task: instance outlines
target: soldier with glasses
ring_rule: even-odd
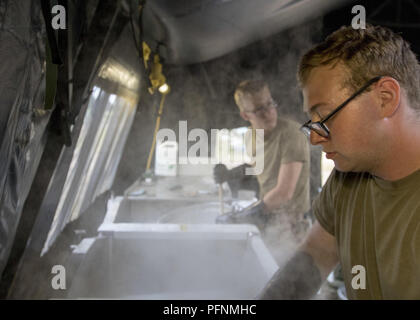
[[[260,299],[303,299],[313,297],[326,277],[337,264],[341,264],[348,299],[420,299],[420,66],[408,43],[399,35],[386,28],[368,25],[366,29],[355,30],[350,27],[342,27],[304,55],[299,65],[298,76],[304,96],[304,107],[311,119],[302,126],[302,131],[308,136],[312,144],[321,146],[327,158],[334,160],[335,167],[318,198],[313,202],[312,209],[317,220],[304,242],[285,266],[275,274],[260,295]]]
[[[245,80],[239,84],[234,94],[235,101],[239,109],[239,113],[242,118],[250,123],[252,129],[264,129],[263,153],[256,149],[256,163],[264,163],[264,169],[257,177],[259,188],[259,201],[239,212],[227,214],[218,218],[218,223],[252,223],[257,225],[263,233],[263,239],[273,255],[280,264],[286,246],[295,247],[302,242],[306,234],[309,224],[304,214],[310,209],[309,186],[309,175],[310,153],[308,141],[300,131],[300,125],[292,120],[278,117],[277,106],[272,97],[267,82],[260,80]],[[247,164],[228,170],[223,164],[215,166],[214,175],[216,183],[228,182],[232,186],[236,182],[241,183],[253,177],[245,176],[245,168],[253,164]],[[250,134],[247,145],[250,156],[252,151],[252,138]]]

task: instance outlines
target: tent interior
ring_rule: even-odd
[[[264,78],[269,85],[274,99],[279,102],[279,114],[302,123],[308,119],[302,108],[302,98],[296,79],[296,68],[303,53],[341,26],[351,24],[353,5],[364,5],[367,23],[383,25],[401,33],[411,43],[413,51],[420,55],[420,5],[413,1],[291,0],[182,0],[56,0],[26,1],[5,0],[0,2],[0,104],[0,182],[0,299],[123,298],[128,299],[252,299],[279,267],[265,247],[255,226],[216,226],[214,222],[221,209],[219,189],[212,179],[213,155],[210,151],[216,149],[225,129],[240,136],[248,124],[240,118],[233,97],[234,89],[241,80],[252,78]],[[318,146],[311,146],[311,199],[317,195],[329,173]],[[52,284],[55,266],[64,266],[66,273],[66,290],[56,290]],[[64,28],[53,29],[51,22],[57,13],[50,10],[59,4],[65,10]],[[183,146],[187,159],[178,158],[178,164],[169,166],[160,160],[171,155],[171,147],[180,152]],[[163,128],[174,135],[178,143],[156,139],[157,129]],[[233,206],[229,188],[224,186],[224,211]],[[253,201],[255,195],[249,191],[240,193],[240,201]],[[181,146],[181,136],[187,141]],[[284,248],[286,257],[290,250]]]

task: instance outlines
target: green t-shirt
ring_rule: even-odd
[[[306,213],[310,208],[309,181],[310,169],[310,153],[309,144],[304,134],[299,130],[300,126],[296,121],[283,118],[279,118],[276,128],[272,131],[268,137],[264,137],[264,153],[256,151],[256,161],[264,164],[264,169],[257,177],[260,187],[260,198],[263,199],[266,194],[276,186],[279,172],[281,164],[285,164],[293,162],[302,162],[303,164],[300,176],[296,185],[292,199],[280,208],[278,208],[273,212],[283,212],[292,214],[297,213]],[[247,142],[247,146],[248,154],[251,154],[251,139],[248,135]]]
[[[334,170],[330,176],[320,195],[313,203],[313,210],[316,217],[325,230],[336,237],[347,293],[348,299],[420,299],[420,170],[404,178],[394,182],[386,181],[366,173],[344,173]],[[365,273],[365,278],[360,270],[351,270],[356,266],[363,266]],[[365,279],[365,289],[359,287],[363,278]]]

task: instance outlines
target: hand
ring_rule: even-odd
[[[239,224],[244,223],[248,223],[256,225],[260,230],[264,229],[268,221],[269,217],[269,212],[266,207],[263,201],[260,200],[238,212],[231,212],[218,217],[217,216],[216,223],[234,223]]]
[[[224,164],[218,164],[214,167],[213,171],[213,175],[216,183],[231,182],[235,181],[239,183],[240,183],[241,179],[242,181],[246,176],[245,172],[247,167],[251,166],[247,164],[243,164],[233,168],[229,170]]]
[[[213,171],[213,175],[214,179],[217,184],[220,184],[228,180],[228,175],[229,171],[225,165],[223,164],[218,164],[214,167]]]

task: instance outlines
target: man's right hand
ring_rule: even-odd
[[[240,189],[251,190],[255,191],[258,198],[259,191],[259,187],[258,182],[255,176],[250,175],[246,175],[246,168],[251,166],[248,164],[243,164],[233,168],[229,170],[224,164],[217,164],[213,170],[213,175],[214,179],[217,184],[222,184],[223,182],[227,182],[232,193],[232,197],[234,198],[238,197],[238,190]]]
[[[308,234],[302,245],[300,245],[297,251],[289,261],[282,268],[278,270],[257,297],[257,299],[269,300],[298,299],[300,300],[313,298],[328,275],[336,266],[339,261],[338,251],[335,237],[330,234],[317,222],[315,222]]]
[[[224,164],[217,164],[214,168],[213,172],[214,178],[216,183],[222,183],[226,181],[229,182],[236,181],[240,182],[239,181],[243,180],[246,176],[245,171],[247,167],[251,166],[247,164],[243,164],[233,168],[229,170]]]
[[[221,224],[237,224],[248,223],[256,225],[260,230],[264,230],[270,217],[270,214],[262,200],[256,202],[245,208],[240,211],[227,213],[216,218],[216,223]]]
[[[217,184],[221,184],[224,182],[229,180],[228,177],[229,170],[227,168],[224,164],[217,164],[214,168],[213,173],[214,179]]]

